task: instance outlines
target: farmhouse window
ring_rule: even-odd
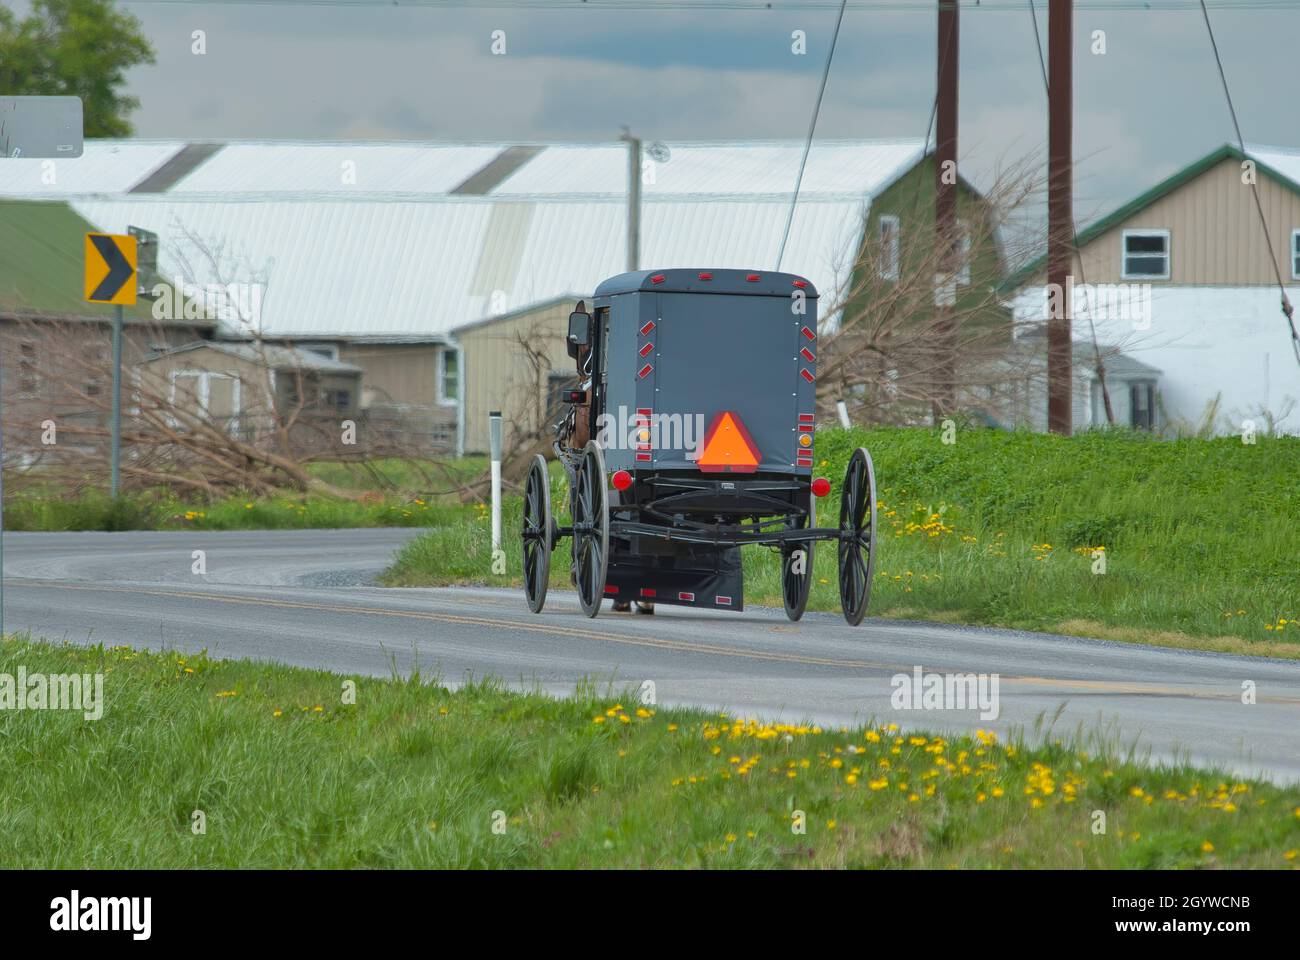
[[[1154,386],[1149,383],[1132,383],[1130,388],[1131,410],[1131,426],[1136,429],[1151,430],[1155,427],[1154,406]]]
[[[459,351],[453,348],[444,347],[439,353],[438,380],[438,398],[440,403],[446,405],[455,405],[459,399],[459,362],[460,356]]]
[[[1166,230],[1125,230],[1122,237],[1123,250],[1122,275],[1124,279],[1168,279],[1170,275],[1170,232]]]

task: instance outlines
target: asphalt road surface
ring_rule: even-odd
[[[811,613],[794,625],[778,610],[752,608],[743,614],[663,607],[652,617],[604,612],[594,621],[580,615],[574,593],[552,591],[542,615],[529,614],[520,591],[489,589],[384,589],[370,584],[411,530],[11,534],[4,535],[5,629],[79,643],[93,642],[251,658],[379,677],[417,667],[449,684],[486,676],[562,695],[584,679],[620,692],[652,681],[659,704],[704,706],[749,715],[836,725],[871,719],[927,730],[1020,729],[1033,738],[1092,732],[1152,759],[1189,759],[1284,782],[1300,782],[1300,662],[1216,655],[1013,631],[872,620],[852,629],[836,614]],[[891,676],[922,670],[999,675],[1000,715],[993,721],[972,710],[894,710]],[[206,575],[192,573],[194,549],[206,553]],[[1256,703],[1242,703],[1244,682],[1254,683]]]

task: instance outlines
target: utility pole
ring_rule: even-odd
[[[628,165],[627,258],[626,270],[630,272],[638,270],[640,258],[639,251],[641,207],[641,139],[632,136],[629,128],[624,127],[620,139],[628,144]]]
[[[1068,293],[1072,286],[1067,280],[1073,268],[1072,107],[1073,0],[1049,0],[1049,136],[1047,277],[1050,309],[1047,324],[1048,427],[1051,432],[1069,436],[1072,432],[1072,307]]]
[[[955,0],[938,0],[937,41],[937,78],[935,172],[935,234],[937,275],[935,281],[936,336],[939,342],[936,359],[936,390],[931,404],[935,422],[955,409],[956,351],[956,332],[954,319],[957,236],[957,164],[959,97],[959,8]]]
[[[121,394],[124,311],[123,306],[119,304],[115,308],[112,336],[113,371],[111,427],[111,467],[110,490],[111,496],[114,500],[119,496],[120,482],[121,425]]]

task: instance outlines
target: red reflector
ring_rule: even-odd
[[[617,594],[619,590],[618,586],[614,585],[606,585],[604,589],[604,594]]]
[[[663,274],[658,274],[650,277],[652,284],[659,284],[665,281],[665,277]]]
[[[638,461],[651,461],[653,456],[649,453],[636,453],[634,458]]]
[[[639,417],[643,416],[647,417],[652,414],[651,408],[637,408],[636,413]]]
[[[793,286],[797,287],[802,289],[807,287],[807,282],[804,280],[796,279],[792,281]]]
[[[645,597],[656,597],[656,589],[652,588],[640,588],[640,596]]]
[[[809,423],[813,422],[815,418],[813,414],[799,414],[798,417],[799,421],[803,423]]]
[[[638,372],[638,379],[644,379],[653,370],[653,366],[647,362]]]
[[[709,281],[713,279],[713,274],[706,272],[702,272],[698,274],[698,279],[702,281]]]
[[[815,376],[806,369],[800,369],[800,374],[807,382],[811,383],[815,381]]]
[[[648,342],[640,349],[639,353],[641,357],[647,356],[653,349],[653,342]]]
[[[750,274],[745,278],[749,282],[757,282],[761,280],[760,275],[756,274]]]
[[[809,362],[815,362],[816,357],[807,347],[801,349],[801,355]]]
[[[726,606],[730,606],[732,603],[732,598],[729,596],[718,595],[715,599],[716,604]]]
[[[831,484],[829,480],[823,477],[818,477],[813,480],[811,484],[811,489],[813,494],[818,497],[824,497],[828,495],[831,489]]]
[[[807,339],[811,341],[816,339],[816,335],[806,326],[803,326],[801,331],[802,335]]]
[[[655,329],[655,325],[654,321],[647,321],[639,330],[640,335],[645,336]]]
[[[624,470],[618,470],[611,476],[612,484],[615,489],[621,491],[626,489],[631,486],[632,480],[630,473]]]
[[[695,602],[695,594],[692,592],[687,592],[683,591],[678,593],[677,597],[679,601]]]

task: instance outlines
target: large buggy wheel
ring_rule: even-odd
[[[838,572],[841,605],[846,621],[851,625],[858,625],[865,615],[869,600],[875,561],[876,497],[874,471],[871,457],[865,448],[858,448],[852,454],[846,472],[841,498],[839,529]]]
[[[575,488],[572,493],[573,547],[573,572],[581,608],[588,617],[596,617],[603,599],[607,573],[609,522],[604,458],[600,445],[592,439],[587,443],[575,476]]]
[[[550,560],[553,544],[553,524],[551,508],[549,475],[544,457],[536,454],[529,469],[525,483],[522,526],[522,554],[524,587],[529,610],[538,614],[544,606],[549,583]]]
[[[813,567],[813,541],[806,541],[782,550],[782,591],[784,607],[788,620],[799,621],[806,609],[811,586]],[[795,525],[795,530],[816,526],[815,515],[816,498],[810,491],[808,515]]]

